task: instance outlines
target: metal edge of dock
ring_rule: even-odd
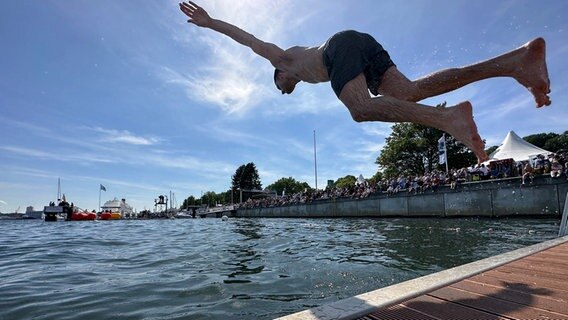
[[[447,286],[479,274],[559,245],[568,242],[568,236],[554,239],[484,259],[400,283],[321,306],[278,318],[280,320],[340,320],[355,319],[372,313],[378,309],[394,305]]]

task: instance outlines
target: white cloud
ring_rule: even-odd
[[[389,136],[391,133],[393,124],[391,123],[371,122],[373,123],[359,123],[360,127],[366,135],[373,137],[381,137],[385,138]]]
[[[287,152],[284,153],[291,157],[295,156],[308,161],[313,161],[314,155],[314,146],[312,140],[308,139],[301,141],[294,139],[285,138],[280,140],[279,146]]]
[[[57,175],[56,175],[51,172],[36,169],[17,166],[15,167],[6,167],[2,170],[6,170],[12,173],[17,176],[27,176],[41,178],[52,179],[57,177]]]
[[[66,153],[52,152],[48,152],[41,150],[29,148],[13,146],[0,146],[0,149],[11,153],[17,155],[28,157],[37,158],[45,160],[71,161],[75,162],[92,163],[110,163],[115,162],[111,159],[103,158],[95,154],[87,154],[80,152]]]
[[[232,128],[230,123],[221,121],[219,122],[211,122],[194,125],[194,129],[204,134],[213,139],[220,141],[229,142],[245,146],[256,147],[267,145],[274,145],[274,141],[261,134],[250,131],[245,132],[245,131]]]
[[[311,114],[316,115],[334,113],[344,113],[345,116],[350,117],[345,107],[335,95],[328,84],[317,86],[310,84],[299,83],[294,92],[291,96],[283,97],[276,103],[263,107],[263,116],[270,117],[277,117],[277,118],[294,116],[300,114]],[[306,86],[310,86],[308,89]]]
[[[147,137],[137,136],[126,130],[121,131],[113,129],[108,129],[97,127],[92,130],[103,134],[103,137],[101,139],[102,142],[117,143],[123,143],[135,145],[153,145],[161,141],[160,139],[153,137]]]
[[[221,34],[193,26],[183,37],[178,31],[174,31],[173,39],[185,44],[192,44],[193,51],[205,47],[199,55],[204,57],[205,65],[188,65],[186,72],[179,72],[167,67],[162,67],[159,76],[167,82],[182,86],[190,98],[197,101],[205,101],[219,108],[227,114],[244,115],[267,101],[271,95],[270,91],[275,91],[272,82],[272,68],[269,62],[253,53],[250,49]],[[287,1],[245,1],[233,2],[229,5],[224,1],[210,1],[203,5],[211,16],[231,23],[254,35],[259,39],[269,42],[274,42],[277,36],[280,47],[286,40],[287,31],[292,25],[301,24],[307,16],[293,11]],[[313,110],[313,108],[298,109],[299,110]]]
[[[147,154],[144,159],[144,163],[156,165],[156,166],[190,170],[192,172],[200,174],[214,174],[218,176],[231,171],[233,168],[232,164],[216,161],[204,161],[201,159],[186,155],[162,154]]]

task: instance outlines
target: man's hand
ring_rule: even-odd
[[[208,27],[212,20],[206,11],[191,1],[186,2],[188,3],[184,2],[179,4],[180,10],[190,18],[188,21],[189,22],[201,27]]]

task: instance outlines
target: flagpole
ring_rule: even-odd
[[[316,147],[316,132],[314,129],[313,133],[314,143],[314,163],[315,181],[315,186],[316,192],[318,188],[317,183],[317,164]]]
[[[446,166],[446,175],[448,175],[449,174],[448,163],[449,162],[447,150],[447,146],[445,137],[445,133],[443,134],[444,138],[444,152],[446,160],[445,162]]]
[[[442,137],[438,140],[438,148],[439,160],[439,164],[443,164],[442,163],[443,160],[446,166],[446,175],[450,174],[449,173],[448,157],[447,152],[446,143],[445,132]]]
[[[448,163],[447,158],[446,160],[446,174],[448,175],[449,174]],[[447,151],[446,153],[446,159],[447,157]]]
[[[98,211],[96,212],[100,212],[100,208],[101,196],[101,189],[103,188],[99,187],[99,196]]]

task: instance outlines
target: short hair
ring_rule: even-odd
[[[278,69],[275,69],[274,74],[274,82],[277,88],[277,89],[282,90],[279,86],[276,81],[277,79],[278,74],[282,71]]]

